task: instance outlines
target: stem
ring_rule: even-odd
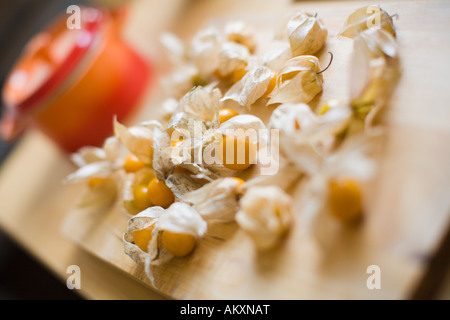
[[[320,74],[327,70],[330,66],[333,60],[333,53],[331,52],[327,52],[329,53],[331,57],[330,56],[330,61],[326,68],[318,72],[317,74]]]
[[[400,16],[396,13],[388,17],[392,18],[391,19],[395,18],[397,21],[399,17]]]

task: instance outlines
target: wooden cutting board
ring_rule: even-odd
[[[175,258],[155,271],[155,286],[151,285],[141,265],[136,265],[123,251],[122,236],[126,229],[127,218],[118,207],[101,210],[74,209],[68,213],[63,228],[66,235],[92,254],[108,262],[166,296],[177,299],[406,299],[423,295],[441,275],[435,268],[435,259],[448,232],[450,213],[450,125],[450,110],[447,106],[450,96],[447,77],[450,72],[450,50],[445,31],[450,27],[450,2],[443,1],[381,2],[382,8],[399,17],[395,21],[400,45],[403,74],[390,105],[385,119],[386,135],[367,215],[364,225],[350,230],[343,235],[332,252],[325,255],[319,250],[314,242],[301,232],[300,219],[296,219],[292,229],[281,246],[268,253],[258,253],[247,236],[232,223],[211,231],[213,235],[219,233],[225,240],[210,236],[200,242],[193,254],[186,258]],[[324,93],[312,102],[317,105],[329,98],[341,97],[347,94],[349,65],[351,61],[351,40],[333,37],[354,9],[369,3],[365,1],[352,1],[306,2],[212,1],[192,3],[196,10],[189,10],[171,30],[187,40],[199,29],[210,23],[220,24],[229,19],[241,18],[267,29],[275,28],[282,19],[298,9],[319,13],[329,30],[328,46],[320,57],[321,65],[326,65],[329,59],[327,51],[332,51],[335,58],[331,67],[324,75]],[[145,4],[137,2],[135,10],[137,16],[128,32],[143,49],[149,48],[139,38],[139,27],[146,10]],[[367,286],[367,267],[377,265],[381,271],[381,289],[370,290]],[[158,113],[158,99],[152,94],[142,118],[150,119]]]

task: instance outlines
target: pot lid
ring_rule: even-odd
[[[6,113],[2,119],[0,134],[6,140],[12,139],[24,128],[26,120],[23,116],[28,114],[54,93],[80,62],[94,42],[96,36],[105,17],[101,10],[84,7],[80,9],[79,24],[69,20],[71,16],[63,15],[57,19],[48,27],[34,36],[27,44],[6,80],[3,90],[3,101]]]

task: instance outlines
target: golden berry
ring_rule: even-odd
[[[362,216],[362,197],[361,188],[357,180],[351,179],[334,179],[329,182],[329,202],[332,215],[342,222],[350,222],[356,220]]]
[[[230,109],[222,109],[220,110],[219,111],[219,121],[221,125],[223,123],[234,117],[239,115],[239,113],[234,110]]]
[[[148,247],[150,242],[152,238],[152,232],[154,228],[154,224],[147,227],[133,232],[133,239],[135,244],[142,250],[146,252],[148,251]]]
[[[256,155],[256,145],[247,139],[242,139],[231,136],[224,136],[218,148],[218,158],[221,164],[222,164],[227,168],[234,170],[244,170],[248,168],[255,163]]]
[[[129,154],[126,158],[124,163],[124,167],[125,171],[129,173],[133,173],[138,171],[146,166],[146,164],[134,155],[133,154]]]
[[[196,244],[196,240],[195,237],[189,234],[176,233],[164,230],[161,236],[161,242],[165,249],[174,255],[174,256],[181,257],[185,256],[192,252]]]
[[[150,201],[153,205],[162,207],[167,208],[175,201],[175,197],[171,189],[166,185],[164,181],[159,180],[155,177],[148,185],[148,197]]]
[[[144,210],[149,207],[153,205],[149,198],[148,193],[148,189],[146,185],[141,185],[134,187],[134,206],[140,210]]]

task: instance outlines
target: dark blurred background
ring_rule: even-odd
[[[30,256],[0,229],[0,299],[27,299],[54,300],[81,299],[78,295],[67,288],[63,282],[56,278],[43,266]],[[1,45],[0,56],[0,87],[2,87],[10,69],[26,43],[37,31],[46,25],[59,14],[66,12],[67,6],[88,3],[90,1],[72,0],[0,0],[0,41]],[[6,143],[0,140],[0,166],[8,155],[14,148],[20,140],[13,143]],[[3,105],[1,111],[3,112]]]

